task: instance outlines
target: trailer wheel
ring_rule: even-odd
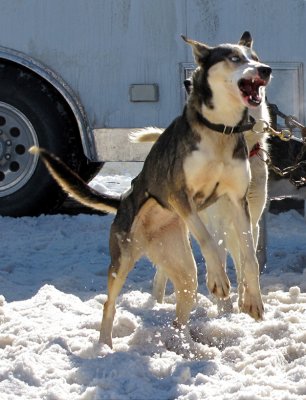
[[[85,158],[79,138],[76,133],[75,122],[70,109],[55,90],[38,76],[12,63],[6,62],[0,62],[0,214],[10,216],[38,215],[42,213],[47,213],[61,204],[66,196],[54,181],[38,157],[29,153],[28,150],[31,146],[36,145],[47,149],[57,155],[74,170],[78,172],[85,167]]]

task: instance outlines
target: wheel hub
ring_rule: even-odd
[[[0,137],[0,160],[1,162],[4,156],[5,150],[5,145],[2,139]]]
[[[6,196],[19,190],[31,177],[35,170],[37,162],[37,155],[31,155],[27,150],[34,145],[38,145],[37,135],[30,121],[16,108],[6,103],[0,102],[0,197]]]

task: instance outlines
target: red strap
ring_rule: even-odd
[[[256,143],[251,150],[249,154],[249,158],[253,157],[253,156],[257,155],[261,148],[259,143]]]

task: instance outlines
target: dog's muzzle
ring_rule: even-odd
[[[243,100],[247,106],[256,107],[260,105],[262,101],[262,94],[261,87],[265,87],[269,83],[272,71],[270,67],[266,65],[261,65],[257,68],[257,72],[256,76],[249,78],[243,78],[238,81],[238,86],[242,96]]]

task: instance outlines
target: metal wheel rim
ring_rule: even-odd
[[[32,155],[27,151],[31,146],[38,145],[38,140],[37,135],[33,126],[27,117],[19,110],[13,106],[4,102],[0,102],[0,197],[5,197],[17,191],[24,186],[34,173],[38,160],[38,155]]]

